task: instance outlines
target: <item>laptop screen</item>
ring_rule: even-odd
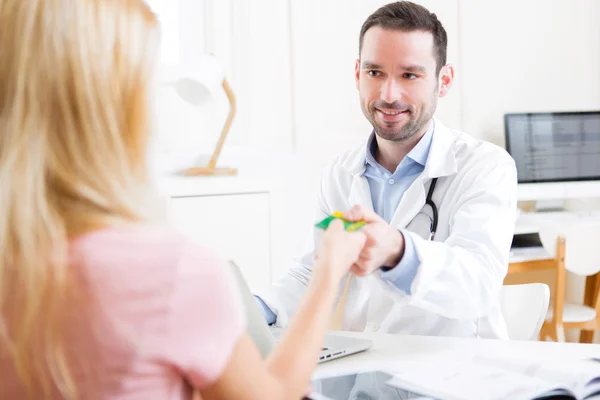
[[[275,341],[270,329],[266,322],[263,313],[242,274],[241,270],[234,262],[230,261],[229,268],[237,284],[239,296],[243,304],[245,312],[248,333],[259,349],[262,356],[265,360],[275,346]]]

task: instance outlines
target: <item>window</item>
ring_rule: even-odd
[[[161,51],[160,62],[166,64],[175,64],[179,63],[179,49],[180,45],[179,34],[179,0],[145,0],[151,9],[157,14],[161,27]]]

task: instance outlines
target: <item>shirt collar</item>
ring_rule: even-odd
[[[435,128],[435,120],[432,119],[432,121],[426,133],[411,151],[407,155],[407,157],[416,162],[422,166],[425,166],[428,157]],[[367,148],[365,160],[365,163],[377,168],[379,164],[375,159],[374,155],[376,151],[377,143],[375,139],[375,134],[373,131],[367,143]]]

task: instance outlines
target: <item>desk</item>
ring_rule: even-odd
[[[487,339],[473,339],[374,333],[350,332],[335,332],[340,335],[370,339],[373,343],[372,347],[364,352],[344,357],[320,364],[313,375],[314,379],[320,379],[335,376],[379,369],[397,370],[401,368],[410,368],[411,364],[422,358],[429,358],[436,355],[442,355],[459,359],[474,356],[544,360],[575,360],[593,357],[600,357],[600,345],[594,344],[566,343],[527,341],[510,341]]]
[[[510,257],[509,260],[508,274],[533,271],[553,269],[556,267],[556,260],[552,258],[548,258],[532,257],[530,260],[525,257]]]
[[[595,210],[591,211],[576,211],[554,212],[530,213],[522,213],[519,217],[515,229],[515,234],[531,233],[535,233],[539,231],[539,226],[543,223],[554,222],[558,224],[573,224],[600,221],[600,211]],[[509,259],[508,274],[555,269],[557,261],[546,252],[542,246],[538,248],[522,249],[512,251]],[[595,308],[596,299],[600,290],[600,274],[596,274],[586,278],[584,297],[584,305]],[[585,343],[590,343],[593,341],[594,331],[582,331],[580,334],[580,342]]]

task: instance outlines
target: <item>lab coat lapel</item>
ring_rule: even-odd
[[[350,206],[355,206],[353,205],[359,204],[363,207],[373,210],[373,205],[369,185],[367,179],[360,173],[356,173],[353,177],[349,195]]]
[[[440,121],[435,118],[434,120],[435,126],[432,141],[424,171],[415,180],[410,187],[406,190],[392,219],[390,225],[400,229],[404,229],[422,209],[426,200],[426,186],[428,187],[433,178],[438,178],[455,174],[457,169],[454,146],[454,136],[451,131],[444,126]],[[436,190],[441,186],[437,185]]]
[[[421,174],[404,193],[392,219],[390,225],[398,229],[404,229],[409,223],[419,212],[425,203],[426,198],[423,174]]]
[[[358,204],[366,208],[373,210],[373,203],[371,197],[370,188],[367,180],[364,176],[366,169],[365,163],[366,149],[366,141],[362,151],[358,152],[355,156],[348,160],[344,166],[351,175],[352,179],[348,195],[348,201],[351,207]]]

